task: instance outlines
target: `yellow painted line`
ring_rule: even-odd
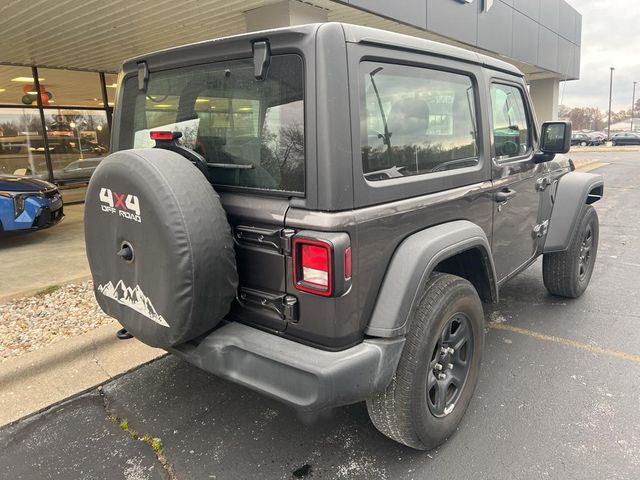
[[[596,354],[600,354],[633,362],[640,363],[640,355],[617,351],[560,337],[549,335],[534,331],[501,323],[496,323],[492,322],[488,324],[490,328],[497,330],[507,331],[520,334],[544,341],[568,346]]]

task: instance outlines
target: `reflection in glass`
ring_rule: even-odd
[[[39,113],[37,109],[9,108],[2,108],[0,112],[0,174],[24,176],[34,176],[44,179],[48,179],[45,154],[45,149]]]
[[[529,129],[522,91],[518,88],[510,85],[495,84],[491,85],[491,95],[493,126],[494,142],[497,160],[501,160],[525,155],[529,150]]]
[[[561,123],[552,124],[546,125],[543,134],[543,150],[557,151],[560,152],[564,150],[564,144],[566,124]]]
[[[374,181],[474,166],[478,163],[478,152],[476,140],[476,124],[473,86],[469,77],[457,74],[407,66],[375,64],[371,62],[362,62],[364,89],[364,115],[361,120],[363,169],[367,180]]]
[[[109,152],[109,132],[106,114],[105,111],[53,109],[45,109],[45,118],[49,148],[54,176],[54,180],[59,184],[79,183],[88,181],[91,175],[100,162]]]

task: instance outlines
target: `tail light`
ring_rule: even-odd
[[[293,238],[293,273],[295,289],[324,296],[340,296],[348,290],[351,284],[351,248],[349,242],[349,236],[345,233],[309,232],[304,230]]]

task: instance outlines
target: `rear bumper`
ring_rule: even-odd
[[[405,341],[404,336],[388,339],[370,339],[346,350],[335,352],[320,350],[238,323],[228,323],[214,331],[196,345],[190,343],[171,348],[170,352],[207,371],[272,397],[303,411],[311,411],[359,402],[383,390],[390,382],[395,372]]]

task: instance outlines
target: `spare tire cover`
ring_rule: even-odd
[[[98,303],[105,313],[115,318],[134,336],[148,345],[166,348],[185,342],[213,328],[226,315],[235,296],[238,282],[231,230],[218,195],[202,173],[189,161],[177,153],[160,149],[140,149],[115,152],[103,160],[93,174],[88,187],[85,205],[85,236],[87,253]],[[132,252],[132,259],[125,258],[126,247]]]

